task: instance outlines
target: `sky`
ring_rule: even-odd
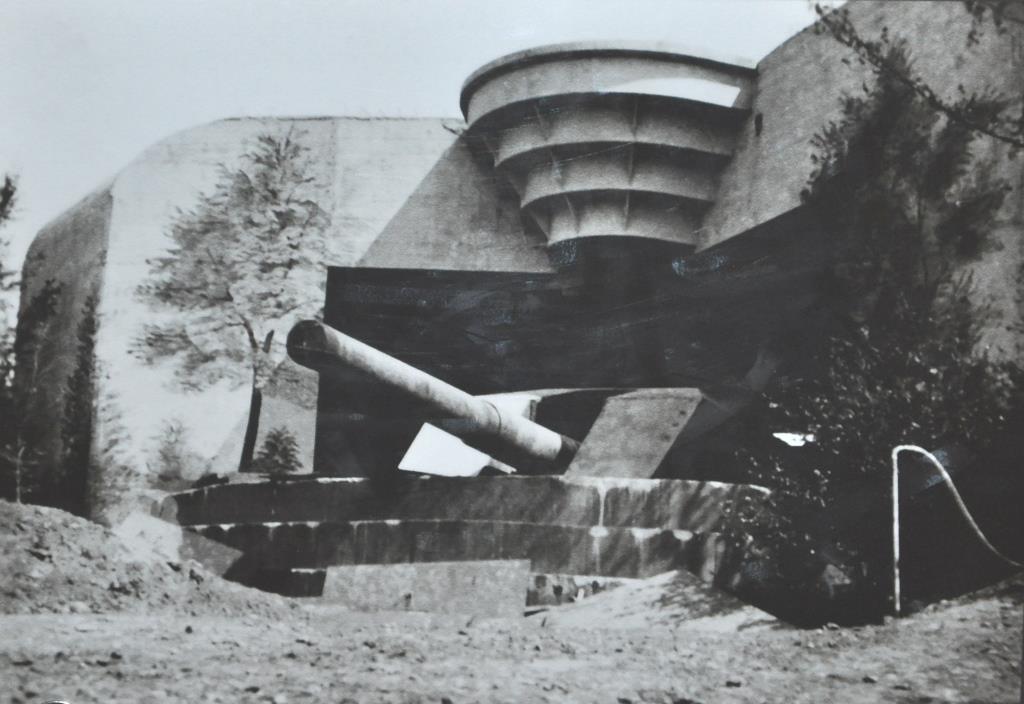
[[[4,264],[17,267],[31,238],[44,224],[109,180],[144,149],[171,134],[196,125],[232,116],[459,116],[458,97],[463,80],[476,68],[504,54],[533,46],[577,40],[622,39],[666,42],[718,58],[756,61],[815,19],[809,0],[306,0],[0,0],[0,171],[19,177],[20,199],[14,220],[0,234],[10,245]]]

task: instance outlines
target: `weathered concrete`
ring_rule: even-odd
[[[146,321],[153,319],[153,312],[136,297],[137,287],[147,279],[148,259],[162,255],[171,242],[166,235],[178,210],[193,209],[200,194],[209,192],[221,175],[221,167],[233,168],[260,135],[289,133],[312,152],[312,175],[321,186],[315,200],[330,215],[334,234],[327,243],[330,262],[355,264],[456,138],[447,128],[458,123],[441,119],[298,119],[248,118],[226,120],[185,130],[148,149],[104,187],[46,226],[33,243],[25,263],[23,307],[28,305],[50,278],[62,285],[53,330],[44,340],[37,360],[47,376],[38,386],[39,402],[30,410],[35,420],[49,428],[40,448],[50,460],[42,464],[57,467],[63,451],[60,425],[61,399],[79,351],[77,335],[87,304],[95,303],[95,332],[92,352],[96,369],[94,397],[81,403],[97,409],[90,437],[94,467],[127,466],[145,482],[145,474],[159,472],[155,456],[167,423],[176,419],[185,427],[186,451],[209,463],[245,414],[250,392],[223,382],[201,393],[187,393],[172,387],[169,366],[148,367],[130,353]],[[307,294],[312,302],[322,300],[324,281],[318,276]],[[295,433],[306,440],[303,459],[311,466],[311,432]],[[282,320],[276,338],[282,342],[293,320]],[[261,428],[259,443],[278,422],[270,418]],[[115,481],[99,476],[93,482],[101,489]],[[306,424],[312,426],[313,407],[306,407]],[[273,350],[275,358],[284,358],[283,343]],[[300,420],[282,423],[300,430]],[[295,411],[290,401],[281,410]],[[21,378],[28,379],[23,360]]]
[[[33,459],[37,467],[54,468],[53,476],[38,476],[34,479],[50,497],[55,493],[67,499],[62,506],[78,513],[88,510],[91,497],[85,487],[90,481],[83,466],[63,467],[65,456],[63,445],[68,436],[64,412],[70,394],[69,381],[79,366],[93,364],[91,340],[79,340],[79,331],[93,327],[103,281],[109,245],[108,236],[113,206],[112,186],[108,184],[88,196],[41,230],[29,248],[23,269],[19,316],[19,334],[35,340],[30,353],[18,355],[15,382],[31,401],[23,411],[21,438],[26,444],[24,456]],[[52,285],[59,290],[51,316],[31,315]],[[75,418],[79,430],[89,434],[97,418]],[[102,446],[102,438],[93,436],[82,439],[85,445]],[[108,371],[104,364],[96,363],[96,374],[102,379]],[[102,486],[104,477],[94,477],[93,485]],[[98,403],[84,404],[95,413]],[[23,336],[19,344],[28,347]],[[40,500],[29,494],[27,500]],[[53,486],[61,480],[64,486]]]
[[[326,570],[322,595],[324,600],[362,611],[401,610],[489,617],[517,617],[523,614],[528,584],[529,562],[524,560],[482,560],[388,565],[362,565],[331,567]]]
[[[584,478],[569,479],[555,476],[504,476],[465,478],[421,477],[383,485],[364,478],[307,479],[284,482],[224,484],[171,495],[160,506],[160,516],[184,526],[261,523],[268,521],[293,523],[379,520],[506,521],[586,527],[661,529],[707,532],[719,529],[726,506],[742,500],[762,501],[768,492],[754,486],[679,480]]]
[[[726,239],[799,205],[801,193],[813,168],[811,137],[841,115],[841,95],[860,93],[862,83],[870,80],[870,68],[860,65],[851,53],[828,34],[808,27],[785,42],[757,63],[757,88],[750,105],[751,113],[762,115],[760,135],[751,119],[738,138],[735,155],[723,173],[718,200],[705,219],[706,246]],[[916,1],[859,0],[845,4],[852,22],[865,37],[877,37],[884,27],[892,38],[905,39],[917,73],[944,98],[957,99],[960,84],[968,94],[988,88],[1013,96],[1020,96],[1020,78],[1024,65],[1017,38],[999,35],[994,29],[984,32],[976,46],[968,48],[966,41],[972,19],[960,3]],[[1007,26],[1008,32],[1020,35],[1021,29]],[[999,148],[992,155],[1005,157],[1005,149]],[[1019,163],[1013,173],[1019,177]]]
[[[529,573],[526,594],[526,606],[547,606],[569,603],[580,598],[588,598],[611,588],[635,582],[632,578],[602,576],[598,575],[574,575],[543,573]],[[291,597],[320,597],[323,593],[327,570],[342,568],[337,566],[316,568],[250,569],[238,580],[249,586]],[[374,569],[389,567],[400,569],[419,564],[429,566],[437,563],[398,563],[391,565],[353,566]],[[504,560],[491,562],[510,562]],[[695,552],[687,548],[688,553]]]
[[[814,166],[812,137],[841,116],[841,96],[859,94],[863,83],[872,81],[871,71],[829,35],[810,27],[790,38],[757,64],[757,88],[749,109],[761,126],[759,130],[754,118],[744,123],[736,142],[735,154],[722,173],[716,201],[703,219],[703,248],[722,242],[797,206]],[[965,94],[999,92],[1011,100],[1020,100],[1024,60],[1024,26],[1006,21],[1003,35],[988,23],[976,46],[966,46],[972,19],[962,3],[933,1],[893,2],[886,0],[859,0],[844,4],[852,21],[865,38],[874,39],[885,29],[892,39],[905,40],[916,73],[944,99],[958,100],[961,85]],[[1009,158],[1010,146],[982,136],[971,150],[994,170],[991,175],[1007,179],[1015,191],[1006,200],[990,233],[998,246],[969,267],[978,286],[978,300],[993,304],[998,318],[987,327],[986,342],[1010,354],[1019,335],[1004,328],[1020,320],[1015,289],[1016,271],[1023,257],[1019,233],[1024,222],[1024,170],[1019,159]]]
[[[589,575],[531,574],[527,596],[527,606],[551,606],[572,603],[583,598],[588,598],[605,590],[634,582],[627,578],[611,578]]]
[[[745,118],[756,75],[752,68],[674,52],[660,45],[581,43],[537,48],[503,57],[472,74],[462,90],[461,105],[472,135],[484,142],[499,172],[517,191],[524,218],[545,233],[549,245],[591,237],[651,238],[695,246],[703,212],[714,202],[718,173],[732,151],[732,137]],[[732,95],[722,105],[705,100],[699,87],[710,85]]]
[[[511,559],[529,560],[532,572],[638,578],[681,567],[701,569],[705,538],[725,526],[727,507],[740,500],[763,500],[767,493],[758,487],[670,480],[512,476],[463,478],[421,477],[387,485],[361,478],[305,479],[283,482],[237,483],[209,487],[171,496],[162,503],[160,516],[245,553],[247,567],[256,571],[245,578],[255,585],[297,595],[319,594],[320,578],[308,571],[336,565]]]
[[[695,54],[666,44],[622,41],[596,41],[559,44],[532,48],[501,57],[481,67],[466,79],[460,97],[462,111],[470,124],[511,104],[521,103],[542,96],[554,96],[574,92],[612,92],[618,90],[641,90],[632,88],[642,81],[662,80],[658,85],[678,83],[681,91],[688,80],[718,83],[737,88],[730,103],[747,107],[753,88],[754,67],[737,62]]]
[[[703,397],[698,389],[681,388],[677,389],[646,389],[611,397],[607,401],[566,473],[566,477],[623,477],[650,478],[656,473],[669,450],[690,419]]]
[[[420,520],[391,519],[343,522],[259,523],[190,526],[190,530],[244,552],[248,563],[255,569],[278,570],[346,565],[477,560],[529,560],[533,572],[587,574],[621,577],[641,577],[687,566],[694,558],[687,549],[696,534],[686,530],[568,526],[510,521]]]
[[[513,271],[550,272],[554,270],[545,253],[543,235],[523,227],[515,194],[497,187],[492,168],[474,155],[468,140],[461,136],[439,158],[401,207],[383,228],[357,264],[362,267],[451,269],[477,271]]]

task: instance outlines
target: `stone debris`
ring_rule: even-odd
[[[264,617],[298,608],[287,599],[224,581],[199,563],[190,560],[179,564],[167,561],[159,549],[147,554],[143,540],[128,544],[114,532],[100,525],[56,509],[0,501],[0,613],[13,614],[38,613],[84,614],[128,611],[140,613],[158,610],[177,610],[185,613],[234,615],[257,614]]]

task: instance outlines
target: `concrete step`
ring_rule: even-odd
[[[479,560],[529,560],[532,572],[622,577],[644,577],[688,566],[701,559],[704,537],[682,529],[616,528],[555,525],[513,521],[422,520],[369,520],[361,521],[255,523],[190,526],[190,530],[244,552],[249,569],[266,570],[316,569],[337,565],[382,564]]]
[[[756,486],[680,480],[667,480],[546,476],[471,477],[467,478],[413,477],[384,485],[365,478],[308,478],[285,481],[218,485],[172,495],[160,507],[160,517],[185,525],[317,522],[345,522],[371,520],[495,521],[561,525],[673,529],[706,532],[719,528],[724,507],[739,501],[762,501],[768,491]]]
[[[528,584],[529,562],[524,560],[469,561],[337,566],[327,568],[322,597],[325,602],[342,605],[357,611],[414,611],[459,615],[463,617],[519,617],[523,615]]]
[[[625,585],[637,583],[638,579],[592,575],[581,575],[538,573],[530,573],[526,587],[525,606],[549,606],[565,604]],[[260,569],[253,570],[238,581],[253,587],[291,597],[322,597],[328,567],[316,568]],[[410,565],[421,564],[452,564],[448,563],[405,563]],[[482,561],[476,564],[487,564],[493,561]],[[488,598],[485,593],[480,598]]]

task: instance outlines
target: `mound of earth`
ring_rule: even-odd
[[[646,579],[632,580],[616,588],[552,610],[545,615],[549,624],[571,627],[610,628],[648,628],[656,626],[684,626],[689,629],[732,631],[756,627],[780,627],[780,623],[770,614],[748,605],[699,579],[687,571],[672,571]]]
[[[628,584],[530,618],[489,619],[407,612],[356,613],[314,600],[298,603],[226,583],[194,564],[158,558],[97,525],[51,509],[0,503],[0,612],[0,647],[0,700],[20,704],[57,699],[76,702],[146,701],[163,702],[350,702],[388,704],[395,702],[515,703],[760,704],[764,702],[856,704],[870,702],[906,704],[1016,701],[1020,692],[1021,578],[878,625],[797,630],[773,627],[769,618],[683,573],[670,573]]]
[[[293,601],[225,581],[193,561],[178,562],[140,554],[137,544],[130,547],[109,529],[58,509],[0,501],[0,614],[146,612],[169,610],[191,614],[243,615],[262,614],[268,616],[297,608]]]

